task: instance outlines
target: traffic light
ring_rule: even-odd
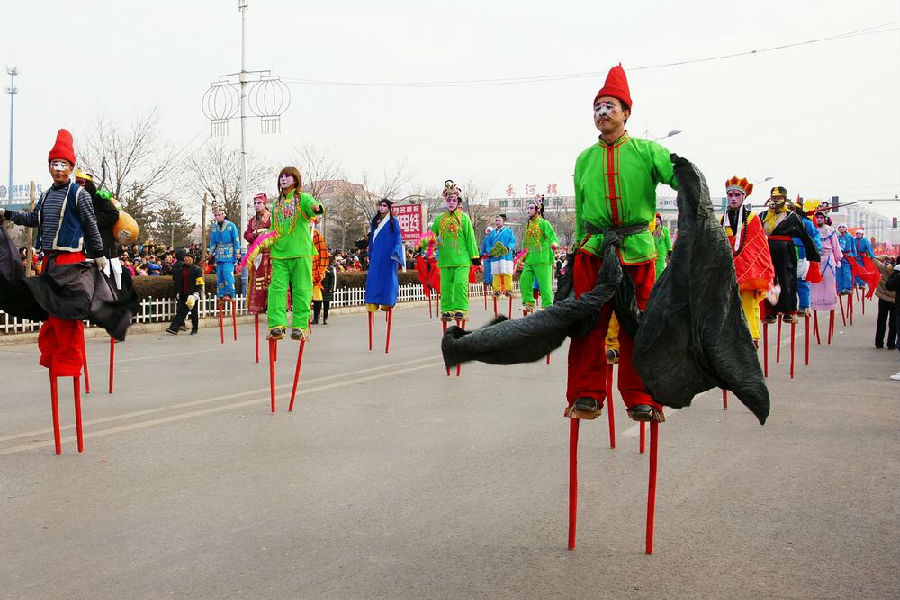
[[[839,196],[832,196],[831,199],[831,206],[833,207],[832,212],[834,213],[838,213],[839,211]]]

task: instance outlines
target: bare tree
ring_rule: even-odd
[[[293,149],[297,155],[297,166],[301,174],[303,190],[320,200],[330,195],[330,188],[335,182],[343,179],[341,166],[325,153],[307,145]]]
[[[93,130],[79,151],[82,164],[98,178],[99,185],[108,188],[122,204],[123,208],[138,222],[144,237],[152,230],[160,203],[170,195],[174,187],[172,175],[177,165],[176,154],[170,146],[160,141],[158,133],[159,113],[155,109],[146,115],[138,117],[127,127],[110,121],[101,114],[96,117]]]
[[[204,193],[209,194],[213,202],[224,202],[227,214],[232,221],[239,219],[241,199],[247,191],[255,191],[275,182],[275,175],[270,168],[266,167],[249,156],[247,160],[247,182],[242,181],[240,149],[233,147],[229,147],[223,138],[207,142],[201,150],[185,159],[185,171],[186,175],[185,186],[196,200],[191,202],[192,207],[201,208],[201,199]],[[249,207],[248,215],[254,211]]]

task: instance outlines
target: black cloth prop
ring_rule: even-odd
[[[89,320],[102,327],[116,340],[123,341],[133,315],[138,309],[137,297],[123,271],[123,290],[117,292],[113,283],[91,263],[85,262],[58,266],[52,257],[41,276],[26,278],[17,250],[4,229],[0,226],[0,310],[18,318],[42,322],[50,314],[61,319],[80,320]]]
[[[730,390],[764,423],[769,413],[769,397],[743,311],[734,272],[732,251],[713,210],[703,175],[688,160],[672,155],[678,186],[679,229],[669,266],[654,286],[644,314],[639,315],[634,302],[634,284],[622,269],[615,252],[620,239],[612,230],[606,234],[602,250],[603,264],[595,287],[576,300],[574,296],[558,297],[554,304],[523,319],[510,320],[499,317],[486,326],[470,332],[457,327],[449,327],[441,343],[446,367],[472,360],[493,364],[511,364],[537,361],[561,345],[566,336],[582,336],[595,324],[604,303],[611,301],[622,329],[635,335],[634,365],[657,403],[674,408],[688,407],[696,394],[717,387]],[[559,287],[564,293],[572,288],[565,277]]]

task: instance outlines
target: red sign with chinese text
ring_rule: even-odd
[[[424,233],[424,227],[422,215],[422,205],[396,205],[392,207],[392,212],[399,222],[402,234],[402,240],[405,242],[418,242],[421,237]]]

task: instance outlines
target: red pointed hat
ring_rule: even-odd
[[[71,133],[65,129],[58,130],[56,142],[49,152],[48,161],[49,162],[55,159],[63,159],[67,161],[72,165],[76,165],[75,154],[73,144],[73,139]]]
[[[611,68],[607,76],[605,84],[598,92],[594,100],[594,105],[601,96],[612,96],[627,104],[629,109],[633,107],[629,88],[625,72],[620,62],[620,64]]]

